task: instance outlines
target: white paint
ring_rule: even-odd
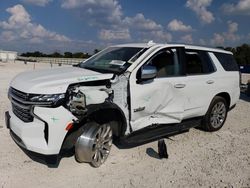
[[[127,91],[128,86],[128,82],[130,73],[125,73],[127,74],[123,74],[118,77],[118,76],[115,78],[116,80],[117,81],[112,84],[112,88],[114,92],[114,97],[113,102],[118,105],[123,112],[126,118],[127,122],[127,127],[126,134],[130,133],[129,132],[129,112],[127,100],[128,94],[128,89]]]
[[[83,93],[84,93],[86,101],[86,105],[95,104],[100,104],[106,101],[104,100],[108,98],[108,96],[109,96],[107,91],[105,91],[106,87],[104,86],[99,87],[89,86],[91,87],[81,86],[83,87],[79,87],[79,90]]]
[[[70,84],[90,81],[94,81],[108,79],[112,78],[113,74],[103,74],[89,70],[81,68],[73,67],[67,67],[65,68],[60,68],[41,70],[32,71],[28,72],[24,72],[16,76],[11,82],[10,86],[15,88],[26,93],[44,94],[48,94],[65,93],[67,89]]]
[[[48,123],[49,129],[49,139],[48,145],[44,138],[44,127],[45,127],[44,123],[36,118],[34,118],[34,121],[30,123],[25,123],[15,116],[11,110],[9,115],[11,116],[10,123],[10,127],[13,132],[21,138],[28,150],[47,155],[58,154],[61,148],[64,138],[67,133],[65,129],[68,123],[72,122],[73,119],[76,119],[70,112],[63,107],[53,108],[35,107],[34,112],[36,114],[41,118]]]
[[[222,50],[195,46],[163,44],[135,44],[134,47],[140,47],[149,48],[146,52],[135,61],[131,65],[124,74],[117,76],[111,80],[111,88],[107,90],[106,86],[79,86],[79,90],[86,96],[86,105],[93,104],[102,104],[113,90],[114,96],[113,102],[124,112],[128,126],[131,126],[133,131],[138,130],[153,124],[163,124],[178,123],[185,119],[205,115],[210,104],[214,96],[221,92],[225,92],[229,93],[231,100],[230,106],[232,106],[238,101],[240,93],[239,86],[239,72],[226,72],[223,68],[213,52],[230,53]],[[190,49],[207,50],[216,68],[216,72],[210,74],[198,75],[191,75],[175,77],[157,78],[147,83],[137,83],[136,75],[141,66],[149,60],[155,53],[164,48],[169,47],[184,47]],[[11,112],[10,126],[13,131],[22,139],[29,150],[44,154],[57,154],[59,151],[64,138],[66,134],[65,128],[70,121],[75,118],[69,111],[62,107],[54,108],[35,107],[34,113],[47,122],[49,127],[49,143],[47,145],[44,139],[44,123],[34,117],[34,122],[28,123],[24,123]],[[69,85],[75,83],[94,81],[108,79],[112,79],[113,74],[104,74],[84,69],[71,67],[73,68],[63,68],[22,73],[13,79],[10,86],[26,93],[49,94],[65,93]],[[129,109],[127,97],[130,97],[131,109]],[[130,133],[129,127],[125,134]],[[124,47],[127,45],[119,45],[119,47]],[[131,119],[129,119],[129,113],[131,113]],[[123,65],[121,62],[115,64]],[[180,85],[184,87],[176,87]]]

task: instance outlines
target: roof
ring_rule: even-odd
[[[213,52],[218,52],[222,53],[233,54],[229,51],[223,50],[223,49],[207,47],[195,45],[180,44],[176,43],[162,44],[158,43],[154,43],[151,41],[147,43],[130,43],[126,44],[114,45],[116,47],[132,47],[145,48],[149,48],[154,46],[157,47],[161,48],[162,47],[178,47],[176,46],[184,47],[190,49],[201,50]]]

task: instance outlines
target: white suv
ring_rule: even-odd
[[[188,130],[192,127],[200,126],[207,131],[217,131],[222,127],[226,119],[228,110],[235,106],[240,94],[239,77],[238,67],[231,53],[224,50],[178,44],[129,44],[112,46],[102,51],[85,61],[74,67],[62,68],[21,73],[11,81],[8,95],[12,105],[12,110],[6,113],[6,123],[14,140],[22,147],[34,152],[46,155],[58,155],[61,150],[74,150],[77,161],[82,162],[88,162],[97,167],[104,163],[109,154],[113,140],[119,140],[121,144],[131,145],[144,143]]]

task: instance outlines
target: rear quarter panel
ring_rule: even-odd
[[[216,67],[217,71],[213,75],[216,82],[216,91],[217,95],[219,93],[225,92],[229,94],[231,99],[230,106],[231,107],[236,104],[239,99],[240,95],[240,79],[239,72],[237,71],[225,71],[224,69],[216,57],[212,52],[209,52],[209,54],[212,60]]]

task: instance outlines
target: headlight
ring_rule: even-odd
[[[32,102],[37,103],[37,105],[51,105],[56,106],[60,105],[63,100],[64,102],[65,94],[43,94],[45,95],[40,95],[30,98],[31,103]]]

